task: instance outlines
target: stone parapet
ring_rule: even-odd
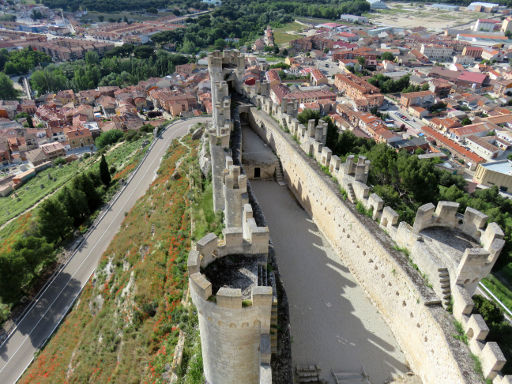
[[[242,80],[246,59],[236,51],[215,51],[208,54],[209,73],[212,84],[212,127],[207,131],[211,162],[214,212],[224,212],[224,226],[221,239],[211,232],[199,240],[189,254],[187,265],[191,298],[198,311],[205,380],[210,384],[271,384],[270,354],[265,341],[269,340],[272,303],[275,293],[272,287],[254,285],[251,289],[251,300],[243,300],[241,288],[222,287],[216,292],[212,292],[212,284],[201,271],[217,259],[231,255],[255,256],[264,264],[269,251],[269,232],[267,227],[260,227],[256,224],[248,197],[247,178],[240,167],[234,164],[230,154],[239,155],[241,148],[236,148],[237,144],[230,143],[231,133],[235,125],[231,113],[230,86],[242,93]],[[268,83],[258,83],[258,91],[267,96],[269,91]],[[294,113],[295,105],[284,105],[282,111]],[[258,278],[261,267],[258,263]]]
[[[306,128],[292,116],[285,116],[266,98],[256,95],[252,100],[263,110],[251,109],[251,126],[280,156],[285,176],[290,188],[335,248],[347,262],[353,273],[375,303],[394,332],[416,371],[426,383],[468,383],[478,382],[479,378],[472,370],[472,362],[468,348],[462,344],[454,346],[453,337],[454,329],[449,314],[440,307],[441,299],[435,301],[433,292],[426,294],[423,279],[412,277],[410,270],[402,265],[389,266],[392,246],[383,243],[395,241],[398,246],[409,250],[413,259],[427,249],[421,244],[424,240],[421,233],[425,228],[438,227],[459,230],[482,244],[482,248],[476,252],[466,250],[458,267],[461,277],[472,271],[476,277],[483,278],[503,246],[502,231],[494,224],[485,225],[486,216],[469,207],[463,216],[457,213],[458,203],[440,202],[436,207],[432,203],[419,208],[414,226],[399,221],[399,215],[391,208],[386,206],[378,195],[370,193],[370,188],[366,185],[370,164],[363,156],[356,159],[349,155],[344,163],[335,155],[315,136],[315,127],[309,122]],[[438,264],[436,269],[429,267],[428,271],[437,293],[452,288],[454,300],[454,316],[465,319],[472,324],[469,348],[480,357],[486,378],[491,379],[496,377],[504,382],[509,379],[498,373],[501,363],[501,351],[492,344],[484,342],[486,326],[475,315],[470,316],[473,305],[470,292],[458,283],[457,275],[448,276],[447,269]],[[312,158],[322,166],[328,169],[331,177],[347,192],[350,201],[352,194],[367,210],[372,209],[372,216],[390,236],[366,230],[370,226],[369,219],[359,216],[339,196],[332,198],[334,183],[326,179],[320,169],[316,169],[308,157]],[[390,287],[395,287],[399,280],[404,282],[409,279],[415,283],[406,287],[396,288],[396,296],[413,295],[424,307],[420,308],[404,299],[401,309],[387,299],[384,292]],[[380,283],[389,268],[395,277],[386,287]],[[284,127],[298,144],[293,142],[274,120],[286,123]],[[416,331],[423,328],[422,322],[428,323],[427,330],[416,340]],[[401,313],[404,308],[408,308],[411,303],[414,309],[401,320]],[[370,268],[363,268],[360,258],[368,260]],[[417,329],[408,327],[409,320],[414,319]],[[476,271],[471,266],[474,261],[481,267]],[[376,249],[382,246],[387,252],[379,253]],[[375,270],[384,271],[377,278]],[[375,246],[369,244],[375,241],[381,245]]]

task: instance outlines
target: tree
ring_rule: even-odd
[[[43,17],[42,13],[38,10],[33,10],[30,16],[31,18],[31,19],[35,20],[42,19]]]
[[[111,182],[111,177],[107,163],[104,155],[102,155],[100,163],[100,178],[103,184],[108,188]]]
[[[85,55],[85,61],[87,65],[95,65],[99,63],[99,56],[97,52],[95,51],[87,51]]]
[[[9,253],[0,254],[0,273],[2,277],[0,280],[0,296],[3,302],[9,302],[11,303],[19,299],[23,293],[22,286],[26,285],[26,276],[27,266],[26,261],[17,253],[11,252]]]
[[[72,187],[80,190],[85,193],[87,200],[88,207],[90,212],[92,212],[99,207],[102,202],[102,195],[97,187],[101,182],[98,177],[97,172],[91,172],[87,173],[83,173],[75,177],[73,181]]]
[[[101,149],[108,145],[115,143],[125,136],[124,135],[122,131],[118,130],[109,130],[111,131],[104,132],[100,134],[100,136],[96,138],[95,142],[96,148]]]
[[[362,66],[360,67],[364,67],[366,62],[366,59],[364,57],[360,56],[358,57],[357,58],[358,63]]]
[[[140,45],[142,46],[137,46],[134,50],[134,56],[138,58],[145,59],[147,59],[154,55],[154,49],[152,46],[146,45]]]
[[[390,61],[394,61],[395,57],[391,52],[385,52],[381,55],[381,59],[384,60]]]
[[[4,99],[9,100],[18,98],[17,97],[18,93],[14,87],[12,82],[8,76],[3,73],[0,72],[0,99]]]
[[[58,243],[68,236],[72,228],[72,221],[61,202],[58,199],[51,197],[42,202],[38,211],[38,232],[42,235],[50,242],[54,243]]]
[[[217,50],[222,50],[224,49],[226,45],[226,41],[224,39],[220,38],[219,38],[215,40],[214,44],[214,48]]]
[[[470,120],[468,117],[464,117],[461,121],[461,123],[463,126],[472,124],[471,118]]]
[[[320,119],[320,114],[318,111],[314,111],[310,109],[306,109],[300,113],[297,117],[297,118],[301,124],[303,124],[307,126],[309,120],[314,119],[315,119],[315,124],[317,124],[319,119]]]
[[[61,201],[63,205],[67,215],[73,220],[74,227],[77,227],[84,222],[90,212],[88,205],[87,197],[84,192],[76,188],[65,187],[57,196],[60,202]]]
[[[504,317],[502,310],[493,302],[479,295],[473,296],[474,306],[473,312],[481,314],[485,321],[489,326],[492,324],[498,324],[503,321]]]
[[[60,69],[45,68],[44,70],[39,70],[34,72],[31,77],[30,80],[32,86],[38,93],[40,95],[50,92],[54,92],[66,89],[68,89],[68,80]]]
[[[41,264],[47,264],[53,262],[55,254],[53,246],[47,242],[44,237],[28,236],[20,239],[14,244],[13,248],[14,252],[18,253],[20,257],[24,259],[31,274],[35,274]]]

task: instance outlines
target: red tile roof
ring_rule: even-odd
[[[452,140],[448,138],[431,128],[427,126],[423,126],[422,129],[424,133],[442,143],[446,146],[454,150],[454,151],[478,164],[478,163],[485,162],[485,159],[466,149]]]
[[[487,77],[487,75],[486,74],[474,72],[464,71],[458,76],[457,80],[470,82],[480,84],[484,83]]]

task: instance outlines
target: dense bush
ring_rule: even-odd
[[[141,9],[145,9],[150,13],[154,13],[159,9],[164,8],[169,5],[169,1],[165,0],[118,0],[114,1],[110,0],[105,1],[103,0],[43,0],[42,3],[51,8],[62,8],[69,11],[76,11],[81,8],[84,9],[105,12],[110,12],[127,10],[140,11]],[[181,5],[186,8],[203,9],[207,9],[208,5],[206,3],[199,1],[173,1],[172,5]]]
[[[489,328],[489,333],[485,341],[493,341],[498,343],[507,360],[507,365],[502,369],[502,373],[507,374],[512,374],[512,325],[504,319],[503,313],[500,307],[495,303],[479,295],[473,296],[474,305],[473,313],[480,314],[483,318]]]
[[[73,89],[77,91],[94,88],[105,85],[125,86],[135,84],[150,77],[160,77],[173,73],[176,65],[187,63],[189,59],[181,55],[171,54],[161,50],[155,52],[153,47],[147,46],[135,47],[131,45],[123,45],[106,52],[101,61],[96,53],[87,53],[85,59],[56,65],[50,65],[43,69],[35,71],[32,75],[30,80],[33,88],[39,94],[54,92],[65,89]]]
[[[95,141],[95,145],[97,149],[101,149],[107,146],[115,143],[122,139],[125,136],[123,132],[119,130],[115,129],[101,133],[99,137],[97,137]]]
[[[338,19],[341,14],[349,13],[359,15],[363,12],[369,11],[370,7],[366,1],[340,1],[320,0],[313,3],[283,0],[279,1],[265,0],[261,1],[231,0],[224,0],[221,5],[209,14],[201,16],[196,19],[189,20],[187,27],[158,33],[151,37],[152,41],[161,44],[169,43],[176,44],[178,50],[187,53],[195,53],[202,49],[215,46],[224,45],[230,47],[250,43],[263,33],[263,29],[269,24],[276,27],[293,21],[296,16],[317,17],[331,19]],[[235,38],[240,39],[236,44],[232,41],[226,42],[225,38]]]
[[[9,75],[14,75],[25,74],[39,65],[44,65],[51,62],[51,57],[45,53],[35,50],[30,47],[27,47],[20,50],[7,51],[6,49],[0,49],[0,71],[2,71]]]
[[[394,80],[389,77],[385,76],[381,74],[377,74],[372,77],[368,80],[369,83],[379,88],[382,93],[396,93],[400,92],[405,93],[410,92],[414,92],[428,89],[428,83],[423,87],[413,85],[409,83],[410,76],[406,75],[397,80]]]
[[[18,95],[18,93],[14,87],[12,82],[9,77],[5,75],[6,74],[0,72],[0,99],[7,100],[16,99]]]
[[[81,173],[73,179],[70,185],[65,187],[55,195],[44,200],[37,210],[37,218],[36,225],[16,241],[11,249],[0,254],[0,300],[4,303],[13,303],[18,301],[21,297],[29,292],[33,282],[46,268],[54,262],[57,251],[63,241],[70,237],[74,231],[86,222],[90,216],[102,203],[106,189],[102,186],[97,172]]]

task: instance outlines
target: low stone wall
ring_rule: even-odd
[[[477,383],[483,380],[474,371],[474,364],[467,346],[452,336],[457,333],[453,323],[453,317],[443,309],[435,292],[426,286],[420,274],[410,266],[406,256],[393,248],[393,241],[374,220],[359,214],[350,203],[345,202],[336,183],[323,172],[314,158],[318,158],[329,165],[328,152],[317,154],[312,146],[304,152],[289,134],[280,129],[278,123],[266,113],[253,106],[249,115],[251,126],[273,149],[281,160],[285,177],[289,187],[354,275],[380,312],[394,333],[412,368],[425,382],[434,384]],[[386,221],[394,221],[394,216],[383,210]]]

